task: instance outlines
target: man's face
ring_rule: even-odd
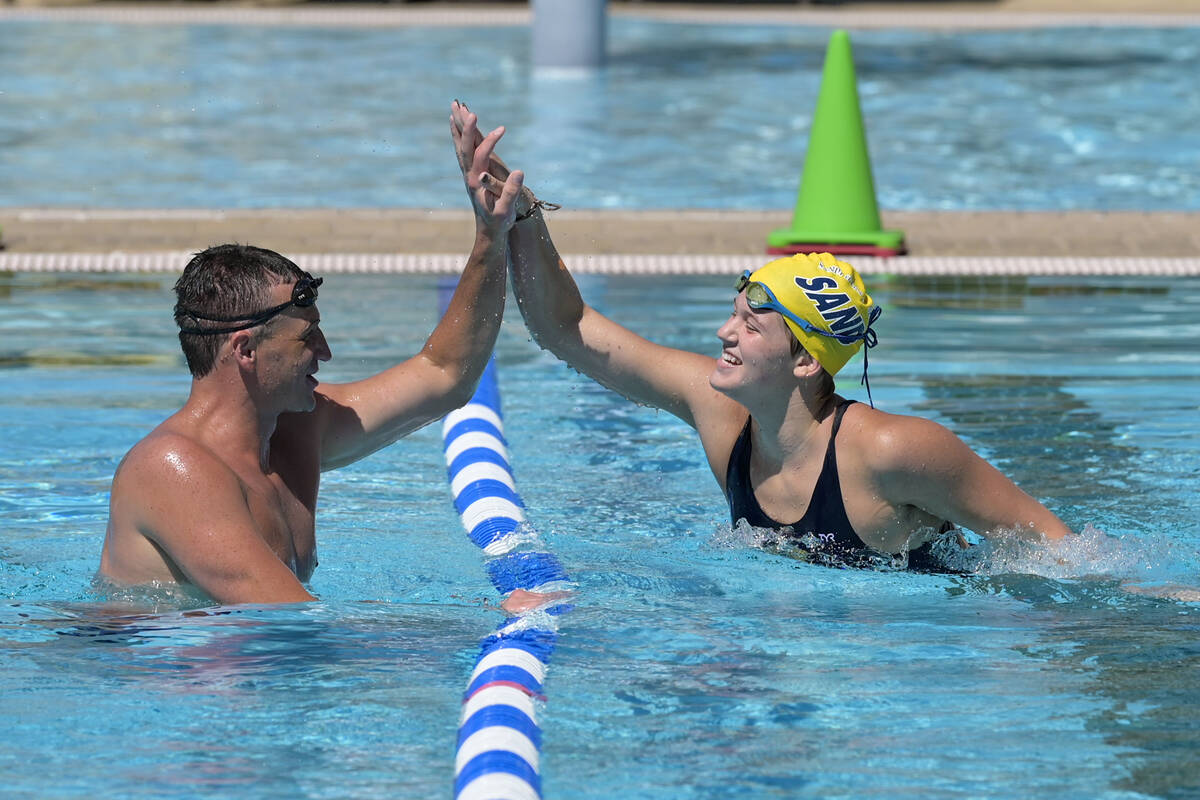
[[[791,336],[781,315],[772,311],[757,311],[749,307],[742,292],[735,297],[733,310],[730,316],[716,333],[723,346],[716,367],[710,376],[710,386],[735,399],[750,392],[773,391],[769,388],[775,383],[789,391],[794,387],[794,375],[795,357],[791,350]]]
[[[307,307],[290,307],[266,323],[258,344],[260,385],[270,396],[277,397],[284,411],[311,411],[315,406],[314,392],[318,384],[315,374],[320,362],[329,360],[332,354],[320,326],[320,314],[315,304]],[[272,289],[269,304],[273,306],[291,299],[294,283],[276,284]]]

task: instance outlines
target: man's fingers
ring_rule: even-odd
[[[495,177],[488,173],[483,173],[480,177],[481,186],[490,194],[497,198],[497,207],[502,207],[506,204],[514,204],[516,195],[520,192],[523,184],[523,173],[519,170],[509,174],[507,181],[501,182]]]
[[[524,173],[519,170],[514,170],[509,176],[507,180],[504,184],[497,203],[497,211],[503,210],[506,211],[514,206],[518,195],[523,185]]]
[[[516,195],[523,186],[524,174],[522,170],[513,170],[505,183],[502,195],[507,194]]]
[[[504,126],[495,129],[485,137],[475,149],[472,164],[473,171],[481,173],[486,172],[488,168],[492,153],[496,145],[505,132]]]
[[[523,175],[514,181],[506,166],[494,153],[497,144],[506,131],[502,125],[483,136],[478,129],[478,117],[467,108],[466,104],[456,100],[452,101],[450,120],[452,136],[469,191],[477,202],[490,206],[504,202],[506,208],[511,208],[522,184]],[[477,192],[481,187],[485,190],[481,195]]]

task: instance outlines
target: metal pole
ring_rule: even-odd
[[[596,69],[603,66],[605,57],[606,21],[606,0],[530,0],[533,14],[532,32],[533,64],[534,68]]]

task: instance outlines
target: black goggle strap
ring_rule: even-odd
[[[306,272],[304,277],[297,281],[293,288],[292,297],[289,301],[251,315],[239,315],[229,316],[207,315],[176,304],[175,312],[199,320],[210,322],[240,322],[240,325],[216,328],[181,327],[180,333],[196,335],[216,335],[235,332],[257,326],[267,321],[292,305],[302,308],[313,306],[318,296],[318,288],[323,282],[323,278],[314,278]]]
[[[185,308],[176,308],[182,313],[195,319],[212,322],[232,322],[243,320],[240,324],[232,326],[209,328],[190,327],[186,328],[180,327],[180,333],[198,335],[216,335],[235,332],[261,325],[292,305],[290,301],[288,303],[282,304],[249,317],[242,316],[232,317],[226,317],[208,316],[193,312]]]
[[[868,318],[867,327],[862,336],[863,345],[863,373],[859,385],[865,385],[868,394],[868,398],[871,408],[874,408],[873,401],[869,384],[868,372],[869,350],[877,345],[877,335],[872,326],[881,314],[882,310],[878,305],[871,309]]]

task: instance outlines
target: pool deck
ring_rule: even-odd
[[[374,254],[379,255],[466,254],[473,230],[464,197],[463,210],[377,209],[131,210],[0,208],[0,225],[5,249],[0,254],[0,270],[101,268],[126,256],[142,256],[123,263],[146,266],[157,253],[160,263],[211,244],[229,241],[251,242],[290,254]],[[1112,212],[900,211],[882,210],[884,226],[905,230],[911,262],[940,258],[946,263],[983,259],[1036,260],[1062,265],[1073,258],[1129,264],[1170,261],[1174,273],[1200,274],[1200,212]],[[989,2],[871,2],[813,6],[647,3],[611,3],[612,14],[710,22],[748,22],[876,27],[900,24],[952,28],[988,28],[1048,25],[1200,25],[1198,0],[993,0]],[[198,21],[258,24],[408,25],[413,24],[528,24],[529,11],[522,3],[385,5],[256,3],[155,4],[81,3],[76,0],[0,0],[0,19],[46,18],[135,23]],[[551,216],[551,228],[561,253],[601,260],[607,258],[666,256],[755,257],[763,255],[767,232],[790,223],[790,207],[771,211],[620,211],[562,210]]]
[[[289,210],[132,210],[0,209],[0,224],[8,254],[29,253],[140,252],[189,250],[227,241],[251,242],[287,253],[465,253],[470,245],[473,228],[465,197],[462,211],[430,211],[411,209]],[[998,257],[1132,257],[1181,258],[1200,256],[1200,212],[1064,212],[884,211],[884,224],[906,232],[910,256]],[[768,231],[789,225],[791,209],[775,211],[605,211],[561,210],[547,217],[560,252],[575,254],[762,255]]]
[[[609,11],[613,15],[708,23],[753,24],[834,25],[858,28],[902,25],[943,28],[1013,28],[1059,25],[1200,25],[1200,10],[1194,0],[950,0],[851,2],[834,5],[827,4],[622,2],[610,0]],[[52,18],[133,23],[202,22],[239,24],[349,26],[452,25],[527,25],[531,15],[527,4],[519,2],[423,2],[412,5],[401,3],[326,3],[289,0],[220,0],[204,2],[111,2],[91,0],[0,0],[0,18]]]

